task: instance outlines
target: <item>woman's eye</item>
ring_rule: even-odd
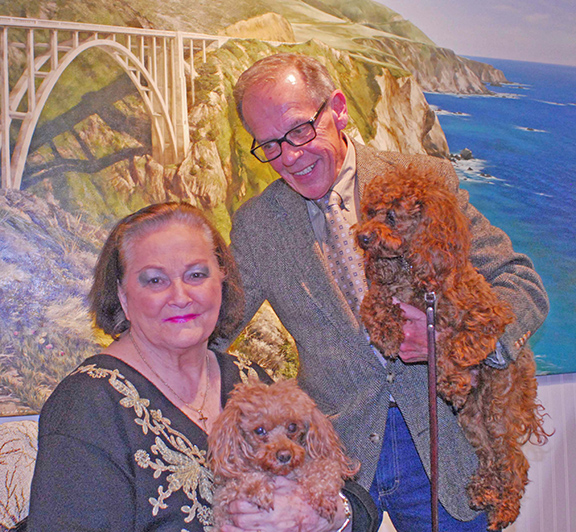
[[[187,279],[192,281],[196,281],[204,279],[208,277],[209,276],[209,272],[208,270],[200,269],[196,269],[198,270],[189,271],[187,274]]]
[[[167,283],[164,278],[160,277],[152,277],[146,281],[146,286],[147,286],[154,290],[163,290],[166,286]]]
[[[161,275],[159,275],[154,272],[148,272],[150,273],[143,272],[139,277],[139,281],[142,287],[148,286],[154,288],[160,287],[164,285],[167,281],[165,277]]]

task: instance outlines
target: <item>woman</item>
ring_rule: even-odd
[[[251,372],[268,381],[261,369],[243,366],[235,357],[208,349],[210,338],[228,333],[237,326],[243,303],[237,271],[221,236],[197,209],[187,204],[169,203],[149,206],[121,220],[107,239],[96,266],[94,283],[89,297],[96,324],[115,339],[104,353],[89,358],[57,386],[40,415],[39,451],[32,485],[29,530],[36,531],[200,531],[213,531],[211,507],[213,480],[206,461],[207,437],[233,385]],[[287,481],[278,489],[274,512],[264,513],[240,501],[236,506],[236,526],[229,525],[221,532],[310,530],[315,532],[347,530],[343,507],[332,524],[321,519],[291,491]],[[295,519],[309,524],[302,529],[295,526]]]

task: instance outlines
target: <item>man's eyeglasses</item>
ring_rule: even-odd
[[[310,142],[316,138],[316,131],[314,125],[327,103],[329,99],[326,99],[310,120],[294,127],[285,134],[282,138],[270,140],[260,145],[256,145],[256,141],[254,138],[250,151],[261,163],[266,163],[276,159],[282,154],[282,143],[286,142],[292,146],[297,147],[301,146]]]

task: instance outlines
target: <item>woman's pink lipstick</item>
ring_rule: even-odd
[[[178,324],[183,323],[196,319],[199,315],[200,314],[187,314],[185,315],[179,316],[175,316],[164,319],[163,322],[176,323]]]

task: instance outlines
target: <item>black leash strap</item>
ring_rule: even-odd
[[[438,532],[438,429],[437,406],[437,394],[436,385],[437,381],[436,362],[435,323],[435,313],[436,295],[433,291],[425,294],[427,330],[428,372],[429,419],[430,429],[430,446],[431,488],[431,500],[432,532]]]

